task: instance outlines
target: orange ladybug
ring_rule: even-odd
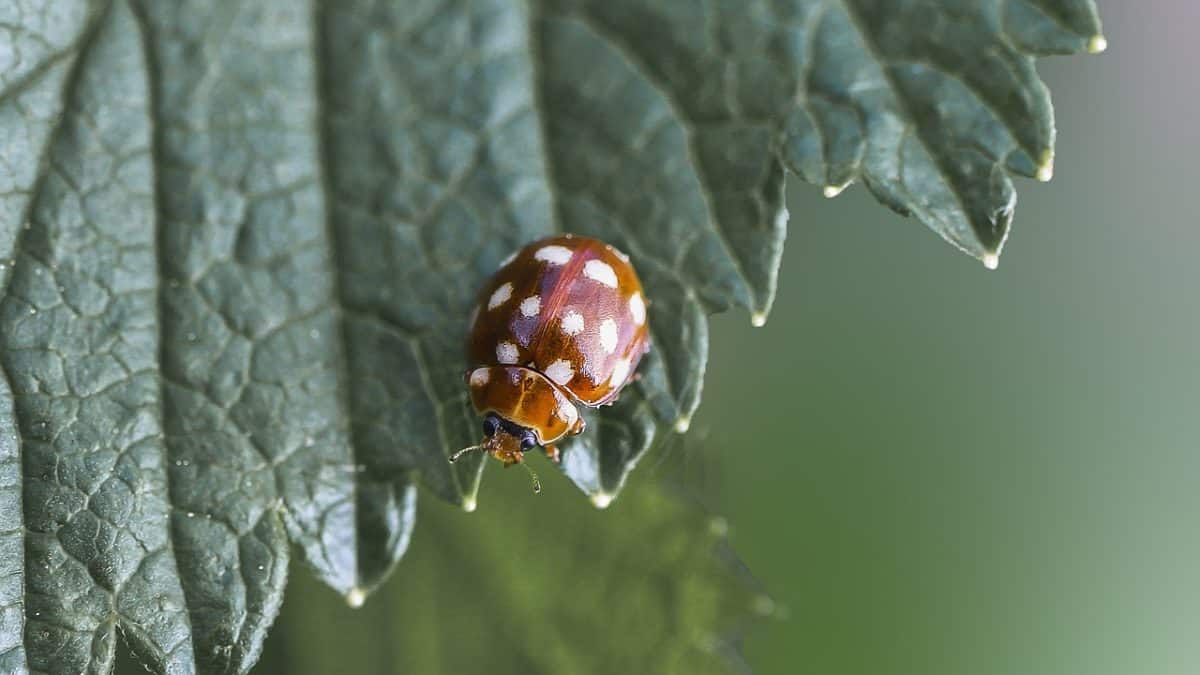
[[[473,450],[485,451],[507,466],[523,462],[524,453],[540,445],[555,463],[561,460],[554,442],[582,432],[586,426],[576,406],[595,407],[612,403],[629,381],[649,346],[646,302],[642,285],[626,254],[597,239],[567,234],[533,242],[510,257],[481,290],[471,321],[467,350],[472,367],[465,378],[475,410],[483,417],[483,442],[456,452],[450,462]],[[536,476],[530,469],[535,491],[541,490]]]

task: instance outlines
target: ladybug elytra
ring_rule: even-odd
[[[472,367],[465,376],[475,410],[483,417],[483,442],[454,453],[450,462],[475,449],[486,452],[507,466],[523,463],[524,453],[540,446],[553,461],[560,462],[556,441],[583,432],[585,425],[577,406],[594,407],[613,403],[649,348],[645,295],[636,273],[625,254],[599,240],[567,234],[533,242],[509,258],[481,290],[470,328],[467,351]],[[541,489],[532,471],[535,492]]]

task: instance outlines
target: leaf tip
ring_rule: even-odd
[[[685,433],[689,430],[691,421],[690,415],[685,415],[680,417],[675,421],[674,426],[675,431],[681,434]]]
[[[990,252],[983,255],[980,259],[985,267],[990,270],[994,270],[998,268],[999,262],[999,254],[994,252]]]
[[[764,312],[754,312],[751,316],[751,322],[752,326],[756,327],[760,327],[764,326],[767,320],[767,314]]]
[[[596,492],[591,494],[590,498],[595,507],[599,509],[606,509],[612,502],[615,497],[611,494],[603,492]]]
[[[779,610],[775,601],[770,597],[764,594],[759,594],[752,600],[752,611],[759,616],[766,617],[775,615]]]
[[[729,529],[728,521],[724,517],[716,516],[709,519],[709,530],[712,535],[718,538],[724,538],[728,535]]]
[[[823,188],[823,197],[831,199],[837,197],[850,185],[850,181],[839,185],[828,185]]]
[[[1087,48],[1088,52],[1092,54],[1098,54],[1102,53],[1107,49],[1108,45],[1107,39],[1102,34],[1098,34],[1091,37],[1088,43]]]
[[[473,496],[465,497],[461,503],[461,508],[465,511],[469,513],[475,511],[477,507],[477,499]]]
[[[348,606],[354,609],[361,608],[365,602],[366,596],[366,592],[361,588],[356,586],[350,589],[345,596],[345,600]]]
[[[1046,149],[1041,154],[1035,176],[1038,181],[1043,182],[1048,182],[1053,178],[1054,170],[1054,154],[1052,149]]]

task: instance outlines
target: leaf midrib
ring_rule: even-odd
[[[181,612],[188,631],[187,639],[191,646],[193,668],[197,663],[195,652],[195,629],[192,621],[191,608],[175,548],[173,482],[170,474],[171,448],[166,425],[166,401],[168,381],[164,378],[162,365],[165,361],[165,331],[162,319],[165,302],[163,292],[166,279],[164,263],[164,209],[161,197],[165,188],[161,183],[161,173],[158,169],[161,146],[161,124],[156,115],[159,104],[156,77],[158,65],[150,45],[150,23],[137,2],[130,1],[126,4],[137,26],[145,72],[145,85],[147,93],[145,117],[149,128],[148,138],[152,185],[151,194],[155,221],[154,243],[156,268],[156,322],[158,346],[157,361],[158,370],[156,380],[158,384],[157,400],[160,431],[162,438],[163,465],[162,478],[166,495],[165,503],[169,511],[164,527],[166,544],[185,605]],[[111,10],[111,3],[106,12]]]
[[[345,295],[338,267],[342,255],[335,230],[333,212],[336,195],[329,172],[330,144],[326,104],[330,61],[324,31],[324,6],[322,0],[313,0],[311,11],[315,91],[314,132],[317,137],[318,169],[319,173],[318,182],[323,199],[324,226],[328,249],[326,259],[331,269],[332,312],[337,325],[338,335],[333,363],[339,378],[336,401],[341,418],[347,422],[351,458],[355,467],[360,466],[362,461],[352,412],[353,408],[346,386],[351,380],[346,347],[348,343],[347,323],[345,316]],[[349,481],[355,521],[353,537],[355,568],[355,587],[361,587],[362,571],[358,553],[361,549],[359,539],[360,510],[359,503],[359,481],[356,477]]]

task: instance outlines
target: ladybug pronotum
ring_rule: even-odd
[[[569,234],[535,241],[508,258],[482,289],[471,322],[467,350],[472,367],[465,376],[475,410],[483,417],[483,442],[453,454],[451,462],[473,449],[487,452],[506,466],[523,463],[524,453],[540,445],[554,462],[561,461],[555,442],[584,431],[585,424],[577,406],[596,407],[614,402],[649,348],[645,295],[636,273],[625,254],[599,240]],[[535,492],[541,488],[532,472]]]

